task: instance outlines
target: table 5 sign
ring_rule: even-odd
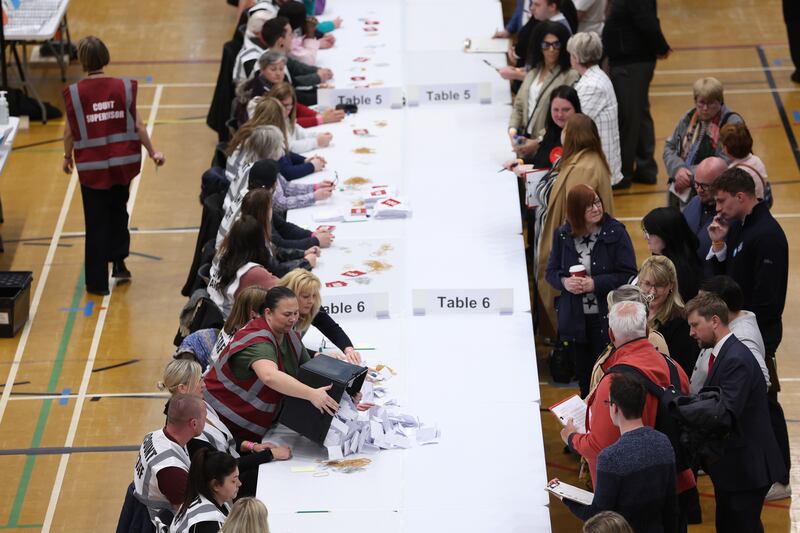
[[[405,90],[408,106],[429,105],[471,104],[491,104],[491,85],[487,83],[453,83],[451,84],[441,84],[410,86]]]
[[[389,295],[387,292],[377,293],[355,294],[338,294],[333,291],[327,291],[324,295],[322,309],[334,318],[338,317],[365,318],[389,318]]]
[[[328,107],[334,107],[338,105],[355,105],[360,109],[386,109],[390,108],[394,109],[403,107],[403,96],[402,89],[398,87],[382,87],[380,88],[325,89],[318,89],[318,101],[321,106]]]
[[[412,298],[414,315],[437,314],[481,314],[488,313],[513,314],[513,289],[418,289],[413,291]]]

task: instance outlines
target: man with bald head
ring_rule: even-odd
[[[701,262],[705,261],[711,242],[707,229],[716,214],[716,209],[714,197],[711,191],[711,187],[715,180],[727,169],[728,165],[724,159],[714,156],[705,159],[699,163],[694,172],[693,186],[697,194],[689,202],[683,211],[683,215],[692,231],[696,234],[699,242],[697,254]]]

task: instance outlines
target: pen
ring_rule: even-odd
[[[519,165],[519,162],[514,162],[508,169],[504,168],[502,168],[497,172],[499,173],[505,170],[512,170],[517,166]]]
[[[301,514],[320,513],[328,513],[331,511],[325,510],[299,510],[301,511],[296,511],[297,514]]]
[[[484,58],[482,61],[499,73],[500,69],[485,59]]]
[[[338,172],[339,171],[335,171],[335,179],[333,183],[334,187],[335,187],[338,182],[339,179]]]

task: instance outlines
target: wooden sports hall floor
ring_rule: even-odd
[[[173,348],[171,344],[183,298],[179,295],[192,254],[200,212],[197,198],[199,176],[209,163],[216,137],[203,123],[216,79],[221,46],[230,36],[236,13],[221,0],[183,2],[73,0],[68,12],[73,38],[95,33],[106,41],[113,57],[109,73],[140,79],[139,109],[151,129],[155,146],[166,154],[168,164],[157,173],[148,161],[132,198],[132,284],[115,289],[110,298],[86,297],[82,281],[83,229],[81,202],[74,181],[60,172],[62,121],[31,125],[30,131],[20,133],[0,181],[6,223],[0,227],[7,249],[0,257],[0,270],[33,270],[32,310],[37,312],[30,328],[14,339],[0,340],[0,473],[0,529],[15,531],[112,531],[130,478],[135,454],[142,435],[163,423],[162,399],[125,396],[134,393],[152,393]],[[793,260],[798,257],[800,230],[800,156],[788,138],[800,136],[800,88],[789,81],[788,51],[779,0],[754,3],[743,0],[664,0],[659,4],[662,24],[675,53],[659,64],[650,93],[660,151],[679,117],[692,105],[691,84],[700,75],[715,75],[725,83],[727,105],[744,115],[756,139],[755,152],[765,160],[775,192],[774,210],[790,239]],[[788,419],[795,460],[800,442],[800,366],[791,347],[799,344],[798,281],[792,277],[785,315],[785,336],[778,356],[784,390],[780,397]],[[638,186],[616,197],[617,216],[625,218],[642,261],[646,251],[637,218],[664,202],[664,175],[657,186]],[[576,462],[563,455],[556,421],[542,413],[549,476],[575,481]],[[769,532],[787,532],[799,507],[786,500],[768,505],[763,516]],[[55,67],[34,67],[31,72],[43,97],[61,107],[60,84]],[[552,521],[555,532],[579,531],[579,523],[553,501]],[[542,370],[542,405],[549,405],[571,391],[550,386]],[[703,478],[701,488],[706,518],[713,522],[712,486]],[[799,470],[795,469],[792,487],[800,495]],[[64,448],[90,448],[83,453],[62,454]],[[91,451],[91,447],[121,447],[121,451]],[[81,76],[78,67],[70,68],[70,82]],[[710,522],[691,531],[713,531]]]

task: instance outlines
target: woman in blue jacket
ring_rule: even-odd
[[[632,279],[637,274],[637,265],[633,245],[624,225],[606,213],[601,199],[591,186],[580,184],[573,187],[567,194],[567,223],[556,229],[546,270],[546,281],[562,293],[555,299],[559,341],[571,349],[575,363],[575,371],[579,384],[582,398],[588,394],[590,373],[595,360],[608,343],[607,294]],[[583,271],[571,274],[571,267],[583,267]]]

